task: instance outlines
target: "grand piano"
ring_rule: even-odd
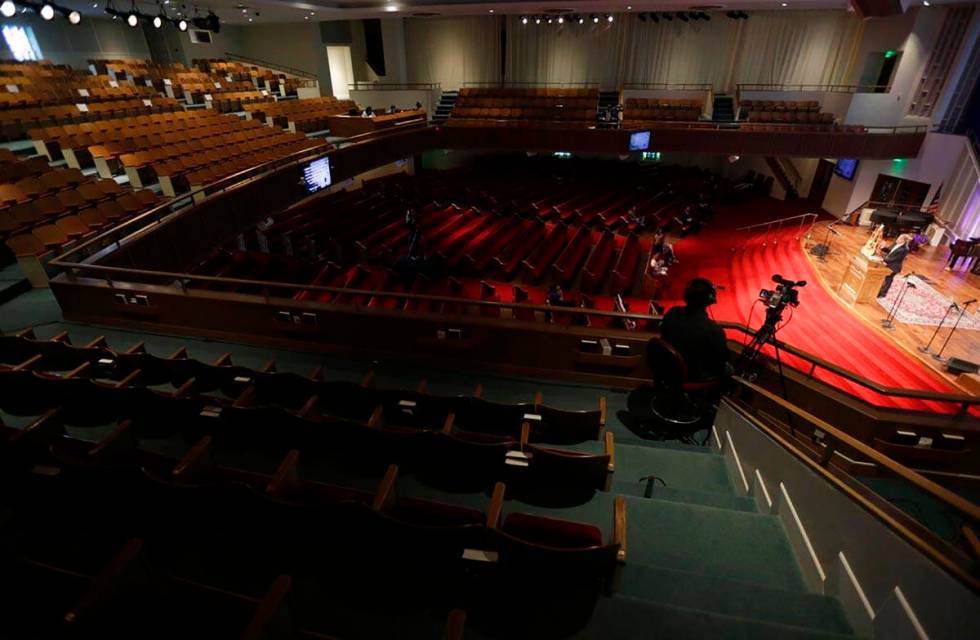
[[[892,209],[885,207],[874,210],[869,220],[874,224],[884,224],[884,237],[893,237],[905,232],[920,232],[933,222],[934,217],[928,213],[915,210],[901,209]]]
[[[951,254],[946,269],[949,270],[955,268],[958,262],[965,260],[968,266],[973,262],[971,273],[980,273],[980,238],[972,238],[970,239],[963,239],[954,241],[950,248]]]

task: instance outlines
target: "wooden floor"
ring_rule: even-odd
[[[957,302],[980,297],[980,275],[970,274],[961,261],[956,271],[944,271],[949,255],[948,246],[931,247],[926,245],[907,258],[904,264],[904,272],[912,271],[928,279],[937,291]],[[900,346],[953,383],[962,386],[963,380],[945,371],[945,364],[920,351],[919,347],[927,345],[936,327],[895,322],[892,330],[882,329],[881,322],[888,314],[877,302],[853,305],[840,300],[841,304],[852,310],[877,330],[889,336]],[[849,259],[858,252],[869,236],[869,228],[843,225],[835,225],[839,235],[831,236],[830,253],[825,262],[807,253],[808,257],[828,290],[835,294]],[[958,329],[942,353],[943,358],[954,357],[980,363],[980,331]],[[814,243],[823,242],[829,220],[815,225],[809,241],[801,239],[806,250]],[[950,313],[950,318],[933,342],[930,351],[936,353],[948,336],[954,314]],[[970,312],[980,313],[980,304],[976,303],[970,306]]]

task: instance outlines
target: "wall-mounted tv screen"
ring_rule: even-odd
[[[329,158],[322,158],[312,162],[305,167],[303,173],[303,178],[306,189],[309,193],[313,193],[331,185],[331,174],[329,162]]]
[[[650,131],[640,131],[631,133],[630,137],[629,150],[632,151],[645,151],[649,148],[650,140]]]
[[[849,159],[843,158],[837,160],[834,171],[834,173],[843,178],[851,181],[854,177],[858,163],[858,159]]]

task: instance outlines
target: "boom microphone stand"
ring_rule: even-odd
[[[965,314],[969,306],[977,301],[977,299],[971,299],[971,300],[964,302],[960,310],[960,312],[951,330],[938,353],[933,356],[936,360],[943,361],[942,353],[948,344],[953,334],[956,330],[962,318]]]
[[[924,353],[929,353],[930,348],[932,343],[935,339],[950,313],[954,309],[958,309],[957,303],[951,302],[943,316],[939,324],[926,345],[918,347],[919,350]]]
[[[914,283],[909,280],[915,273],[908,273],[904,278],[904,282],[903,286],[885,319],[881,321],[882,326],[889,329],[893,328],[893,323],[895,316],[903,301],[907,293],[908,289],[913,288],[912,289],[916,288]]]
[[[810,249],[811,255],[817,256],[821,262],[826,262],[826,258],[830,253],[830,234],[839,235],[839,232],[833,227],[837,224],[843,221],[844,217],[851,215],[846,213],[846,215],[828,224],[826,233],[822,242],[815,245]]]

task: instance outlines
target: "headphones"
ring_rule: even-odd
[[[697,277],[689,281],[683,293],[683,298],[686,304],[693,306],[700,306],[707,307],[717,303],[717,290],[711,281],[705,278]]]

